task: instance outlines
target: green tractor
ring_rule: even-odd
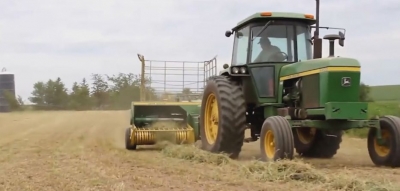
[[[329,56],[322,59],[322,40],[319,36],[319,28],[329,29],[329,27],[319,27],[319,1],[317,0],[316,15],[294,13],[274,12],[266,12],[256,13],[240,22],[232,29],[225,33],[226,37],[234,36],[233,55],[231,65],[225,64],[220,74],[209,78],[204,89],[200,119],[200,133],[203,149],[215,153],[228,153],[232,159],[238,157],[244,142],[248,142],[260,140],[261,160],[266,161],[275,161],[281,159],[293,159],[295,151],[302,156],[317,158],[332,158],[340,147],[344,130],[356,128],[369,128],[367,146],[372,161],[377,165],[396,167],[400,166],[400,118],[393,116],[387,116],[372,119],[368,119],[368,103],[359,101],[360,77],[360,63],[354,58],[334,57],[334,48],[335,40],[339,40],[339,45],[344,46],[345,33],[327,35],[322,38],[329,41]],[[251,132],[251,137],[245,139],[245,131],[248,127]],[[311,33],[312,29],[315,29],[313,37]]]

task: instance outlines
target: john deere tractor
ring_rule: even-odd
[[[322,59],[322,40],[319,36],[319,29],[328,27],[319,27],[319,1],[317,0],[316,15],[279,12],[265,12],[255,13],[237,24],[233,29],[226,32],[226,37],[234,36],[233,55],[231,65],[225,64],[220,74],[209,78],[204,89],[200,119],[200,133],[203,149],[215,153],[228,153],[233,159],[238,157],[244,142],[248,142],[260,140],[261,159],[265,161],[275,161],[281,159],[292,159],[295,151],[302,156],[320,158],[331,158],[336,154],[342,140],[343,131],[355,128],[369,128],[368,139],[368,150],[373,163],[379,165],[396,167],[400,166],[400,118],[393,116],[384,116],[380,118],[368,118],[368,103],[359,101],[360,79],[360,63],[355,59],[334,56],[334,44],[337,39],[340,45],[344,47],[345,31],[324,36],[323,39],[329,41],[329,56]],[[245,131],[248,127],[251,132],[251,137],[245,139]]]

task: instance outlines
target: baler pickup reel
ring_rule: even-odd
[[[161,102],[133,102],[131,111],[132,113],[131,123],[132,127],[127,129],[127,149],[133,150],[136,149],[137,145],[153,145],[159,142],[166,141],[176,144],[193,144],[195,141],[195,131],[192,125],[198,125],[198,115],[194,114],[189,114],[188,112],[197,110],[199,103]]]

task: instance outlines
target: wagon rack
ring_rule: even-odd
[[[209,60],[205,61],[176,61],[154,60],[146,60],[142,54],[137,54],[138,57],[141,62],[141,83],[140,94],[141,101],[187,101],[200,99],[207,79],[211,76],[217,75],[217,56],[216,56]],[[152,97],[146,96],[148,90],[152,90],[156,95],[156,97]]]

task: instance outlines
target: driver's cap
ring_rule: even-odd
[[[261,38],[258,44],[266,44],[270,45],[271,43],[268,37],[261,37]]]

